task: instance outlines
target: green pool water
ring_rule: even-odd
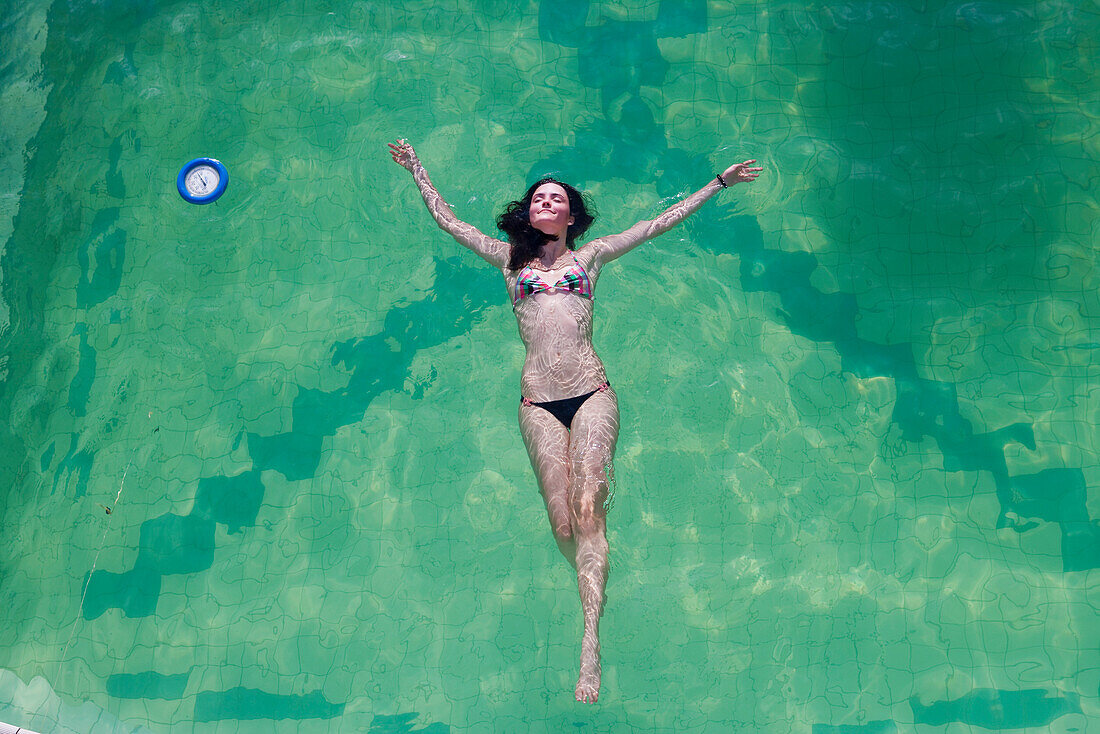
[[[1100,12],[1094,2],[993,3],[579,2],[173,2],[35,0],[0,3],[0,721],[42,732],[745,732],[827,734],[1092,731],[1100,725],[1100,391],[1100,209],[1096,194],[1100,155]],[[549,171],[585,189],[600,208],[594,237],[651,217],[732,162],[756,157],[767,170],[757,183],[722,193],[686,223],[610,266],[599,284],[595,338],[622,406],[599,704],[572,701],[581,626],[575,578],[555,547],[515,421],[522,351],[501,277],[438,230],[384,143],[407,136],[458,216],[490,233],[501,206]],[[218,157],[230,170],[229,190],[215,205],[191,206],[174,189],[179,167],[196,156]]]

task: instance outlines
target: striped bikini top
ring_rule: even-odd
[[[575,293],[591,300],[594,298],[591,281],[587,273],[573,254],[574,265],[568,268],[559,280],[552,285],[541,279],[529,265],[524,267],[517,279],[513,294],[513,308],[521,300],[534,294],[548,291],[552,289]]]

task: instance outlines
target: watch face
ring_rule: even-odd
[[[200,197],[207,196],[217,188],[220,180],[219,172],[212,166],[203,164],[195,167],[188,172],[185,179],[185,186],[188,192],[193,196]]]

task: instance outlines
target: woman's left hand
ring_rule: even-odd
[[[722,174],[722,178],[729,187],[737,183],[754,181],[763,169],[762,167],[753,167],[757,160],[753,159],[739,164],[732,165]]]

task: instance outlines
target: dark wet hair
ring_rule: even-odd
[[[594,221],[597,214],[594,207],[584,194],[572,186],[547,176],[535,182],[527,191],[522,199],[510,202],[496,221],[497,227],[506,234],[507,239],[512,246],[508,268],[516,271],[538,256],[541,246],[551,241],[552,237],[534,228],[530,222],[530,205],[535,192],[539,187],[547,183],[555,183],[565,190],[569,203],[570,215],[575,222],[567,227],[566,244],[570,250],[574,249],[574,242],[585,233]]]

